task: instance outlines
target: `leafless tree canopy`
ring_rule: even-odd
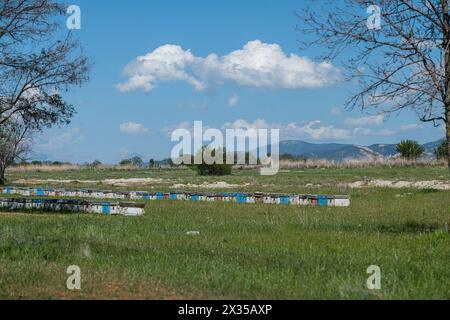
[[[74,112],[74,108],[62,99],[61,93],[75,85],[79,85],[88,79],[88,62],[78,43],[65,27],[65,7],[53,0],[0,0],[0,126],[13,117],[20,117],[27,126],[38,128],[68,122]]]
[[[3,185],[5,181],[5,174],[6,168],[18,160],[25,160],[24,158],[31,150],[31,130],[21,122],[9,120],[0,126],[0,185]]]
[[[361,89],[353,94],[347,103],[348,108],[358,107],[364,110],[371,108],[378,112],[391,113],[406,109],[414,110],[422,121],[436,124],[446,123],[450,151],[450,25],[448,7],[448,0],[382,0],[378,1],[344,0],[342,1],[321,1],[321,6],[315,2],[297,14],[302,21],[298,29],[303,35],[302,46],[318,45],[326,50],[322,58],[333,60],[343,60],[343,68],[349,80],[358,82]],[[375,4],[381,9],[381,28],[369,28],[367,23],[371,15],[367,8]]]

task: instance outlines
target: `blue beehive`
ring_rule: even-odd
[[[37,196],[45,196],[45,191],[42,189],[40,188],[39,187],[36,191]]]
[[[175,193],[171,193],[170,196],[170,200],[177,200],[177,194]]]
[[[145,200],[150,200],[151,198],[149,193],[143,193],[142,198]]]
[[[157,200],[163,200],[164,198],[164,194],[162,193],[157,193],[156,196]]]
[[[102,208],[102,210],[103,214],[108,215],[112,212],[111,211],[110,204],[108,203],[103,203]]]
[[[245,194],[236,194],[236,202],[239,203],[245,203],[247,202],[247,198]]]
[[[327,196],[318,196],[318,205],[321,206],[326,206],[328,205],[328,201]]]
[[[191,200],[194,201],[199,201],[199,196],[198,195],[192,194],[191,196]]]
[[[290,204],[290,200],[289,196],[280,196],[280,204],[284,205],[288,205]]]

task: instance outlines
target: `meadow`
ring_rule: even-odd
[[[188,169],[130,170],[104,169],[100,170],[77,168],[61,170],[13,170],[8,173],[8,183],[15,185],[38,185],[44,187],[82,187],[106,189],[154,191],[181,190],[286,192],[291,193],[350,194],[352,202],[350,208],[329,208],[264,205],[242,205],[230,203],[199,203],[174,201],[146,202],[146,216],[133,218],[89,215],[63,215],[39,213],[0,213],[0,299],[397,299],[450,299],[450,237],[447,227],[450,217],[450,190],[426,188],[351,187],[355,181],[389,180],[394,181],[429,181],[450,183],[450,175],[444,167],[378,167],[374,168],[328,168],[283,170],[275,177],[260,177],[257,170],[235,170],[230,177],[200,177]],[[73,292],[66,289],[66,267],[78,264],[82,273],[82,290]],[[372,265],[380,266],[382,274],[382,290],[368,290],[366,269]],[[198,231],[200,235],[188,235],[189,231]]]

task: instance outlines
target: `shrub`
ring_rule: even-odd
[[[89,166],[92,168],[98,168],[102,166],[102,162],[98,160],[96,160],[92,162]]]
[[[307,157],[301,155],[299,156],[295,156],[291,154],[287,153],[286,154],[282,154],[280,157],[280,160],[284,161],[293,162],[305,162],[308,160]]]
[[[195,165],[197,170],[197,174],[204,176],[221,176],[230,175],[232,170],[232,166],[227,164],[215,164],[209,165],[204,163],[199,165]]]
[[[196,170],[199,175],[206,176],[221,176],[230,175],[232,171],[232,165],[226,163],[226,151],[224,147],[222,150],[216,149],[209,151],[212,157],[216,157],[216,152],[220,152],[219,157],[222,157],[223,161],[222,165],[221,163],[206,164],[204,157],[202,157],[202,164],[195,164],[191,166]],[[208,151],[206,146],[202,148],[202,152]]]
[[[435,153],[436,157],[438,160],[442,159],[446,159],[448,156],[448,146],[447,141],[443,141],[441,145],[440,144],[436,150],[435,148]]]
[[[137,156],[135,156],[129,159],[125,159],[119,162],[119,165],[122,166],[133,166],[138,168],[142,168],[144,165],[144,163],[141,157]]]
[[[416,160],[421,157],[424,151],[423,147],[416,141],[410,140],[402,140],[397,146],[397,152],[404,158],[408,160]]]
[[[129,159],[123,159],[125,160],[121,160],[119,163],[120,166],[131,166],[132,164],[131,160]]]

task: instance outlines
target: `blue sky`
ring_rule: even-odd
[[[353,85],[337,81],[340,65],[325,64],[314,59],[319,52],[314,49],[300,52],[298,42],[303,35],[294,30],[299,22],[294,13],[302,7],[302,1],[235,1],[231,0],[203,1],[91,1],[79,0],[71,2],[81,7],[82,29],[75,31],[92,63],[91,80],[82,87],[72,91],[64,97],[76,107],[77,114],[69,126],[47,130],[36,141],[36,157],[55,160],[82,162],[98,159],[106,163],[113,163],[136,154],[147,160],[151,158],[159,159],[169,157],[173,145],[168,134],[175,128],[190,128],[195,120],[202,120],[206,126],[221,129],[238,126],[279,128],[283,139],[297,139],[317,143],[333,142],[362,144],[395,143],[404,138],[416,139],[423,143],[440,139],[444,134],[443,129],[419,123],[414,113],[404,112],[386,119],[355,110],[351,112],[344,110],[344,103]],[[260,70],[259,59],[273,67],[275,71],[269,74]],[[236,64],[244,68],[242,72],[235,69]]]

